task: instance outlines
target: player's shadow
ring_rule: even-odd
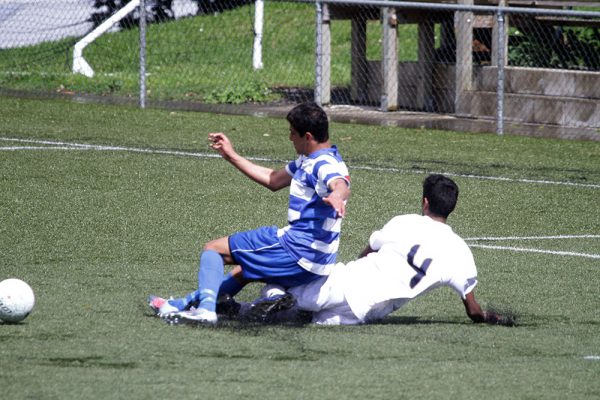
[[[433,325],[444,324],[459,325],[469,323],[469,321],[460,320],[442,319],[425,319],[415,316],[389,316],[379,321],[374,321],[368,324],[373,325]]]
[[[374,324],[381,325],[471,325],[475,324],[468,319],[426,319],[415,316],[389,316],[382,320],[369,323],[370,325]],[[511,313],[511,318],[512,320],[511,325],[504,325],[509,327],[524,326],[533,326],[536,325],[531,323],[525,324],[521,322],[520,318]],[[482,323],[477,325],[490,325]],[[505,324],[496,324],[498,326]]]

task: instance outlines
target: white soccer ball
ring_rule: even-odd
[[[0,284],[0,320],[6,322],[13,323],[21,321],[27,317],[34,307],[35,299],[34,293],[31,287],[25,282],[19,279],[12,278],[1,281]]]

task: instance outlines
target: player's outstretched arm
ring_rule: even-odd
[[[472,290],[463,301],[465,308],[467,314],[472,321],[476,323],[485,323],[495,325],[514,326],[514,321],[511,317],[502,315],[492,311],[484,311],[476,300]]]
[[[264,186],[273,191],[289,186],[291,182],[291,177],[284,168],[276,170],[258,165],[239,155],[234,149],[228,137],[222,133],[210,133],[208,136],[211,148],[219,152],[222,157],[247,176],[254,181]]]
[[[350,195],[350,189],[347,182],[343,179],[336,179],[328,185],[332,191],[327,197],[323,198],[323,201],[333,207],[336,211],[339,217],[344,217],[346,212],[345,208],[345,204],[348,199]]]

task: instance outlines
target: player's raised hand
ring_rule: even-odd
[[[334,193],[332,193],[327,197],[323,198],[323,201],[327,204],[334,208],[338,216],[343,218],[344,217],[346,212],[345,205],[345,201],[338,195]]]
[[[222,157],[229,160],[235,153],[232,145],[228,137],[224,133],[218,132],[220,133],[209,133],[208,138],[211,148],[219,152]]]
[[[323,198],[324,202],[334,208],[338,216],[344,218],[346,211],[346,201],[350,195],[350,190],[346,181],[342,179],[336,179],[328,186],[332,191],[328,196]]]

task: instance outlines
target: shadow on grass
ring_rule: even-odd
[[[311,325],[311,313],[307,312],[298,312],[291,317],[287,315],[283,318],[277,318],[277,313],[274,318],[266,319],[255,319],[236,316],[230,316],[220,315],[218,324],[215,326],[209,326],[194,322],[180,320],[175,323],[169,323],[166,319],[165,322],[174,325],[184,325],[197,328],[220,329],[226,329],[234,331],[259,334],[260,332],[273,327],[294,329],[301,328]],[[473,324],[469,319],[426,319],[416,316],[389,316],[384,319],[371,322],[360,326],[370,325],[407,325],[411,326],[420,325],[464,325]],[[530,323],[524,324],[521,320],[521,316],[512,311],[502,310],[502,314],[507,316],[511,319],[512,323],[511,327],[538,326],[540,323]],[[155,319],[156,317],[148,307],[144,305],[144,314],[148,317]],[[498,312],[498,308],[494,308],[494,312]]]

